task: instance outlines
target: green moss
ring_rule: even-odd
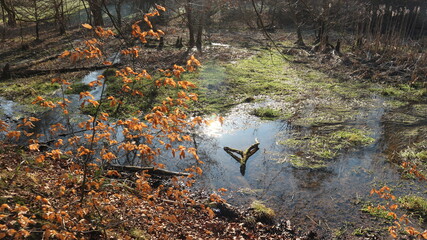
[[[423,197],[414,195],[410,195],[399,198],[399,202],[400,202],[402,207],[414,212],[418,215],[423,218],[424,222],[425,221],[427,220],[427,199]]]
[[[374,142],[376,140],[371,137],[368,136],[369,134],[370,133],[363,130],[353,128],[345,131],[338,131],[331,134],[331,138],[334,143],[343,142],[342,144],[346,145],[347,146],[361,146],[368,145]]]
[[[266,223],[272,223],[274,220],[275,214],[274,210],[265,206],[263,202],[256,200],[251,203],[251,208],[252,208],[254,212],[254,216],[256,220],[256,221]]]
[[[306,136],[301,136],[279,141],[279,143],[287,146],[291,149],[302,153],[301,157],[295,156],[291,161],[292,164],[297,167],[304,167],[307,165],[313,165],[313,160],[305,160],[306,157],[315,159],[314,166],[319,167],[324,167],[324,162],[319,163],[317,161],[333,159],[343,152],[349,150],[360,147],[369,145],[376,140],[369,136],[369,132],[359,129],[351,128],[346,130],[334,131],[331,133],[322,135],[318,134],[313,134]]]
[[[399,160],[401,161],[410,163],[417,166],[417,168],[418,172],[426,177],[427,165],[427,140],[423,140],[410,146],[403,150],[398,153]],[[406,171],[402,172],[405,174],[414,175],[407,171],[407,169],[403,169]]]
[[[24,79],[18,79],[14,81],[10,82],[8,81],[4,82],[0,82],[0,94],[6,98],[24,104],[30,104],[37,96],[48,97],[51,93],[60,88],[60,85],[57,83],[52,83],[44,77],[38,76],[32,78]]]
[[[316,160],[302,157],[294,155],[291,155],[290,158],[291,158],[290,163],[291,163],[293,167],[300,169],[311,169],[315,170],[318,169],[322,169],[326,167],[325,162],[321,160]]]
[[[251,113],[254,115],[261,118],[261,119],[266,120],[273,120],[278,118],[281,114],[281,112],[275,109],[270,108],[266,107],[267,108],[260,108],[256,109]]]
[[[427,97],[427,88],[426,88],[420,84],[411,85],[407,84],[398,84],[400,85],[393,86],[387,85],[389,86],[383,86],[379,88],[373,89],[372,90],[376,92],[380,93],[385,96],[391,97],[406,101],[418,101],[423,98]]]
[[[365,236],[370,233],[374,232],[375,230],[372,229],[368,227],[364,228],[365,227],[361,227],[354,229],[354,230],[352,234],[355,236],[360,236],[358,237]]]
[[[389,221],[395,220],[394,219],[392,215],[389,215],[389,211],[386,210],[381,207],[376,207],[371,204],[367,204],[369,205],[365,205],[361,210],[364,212],[368,213],[372,216],[376,218],[385,219]]]
[[[147,235],[146,231],[139,229],[132,229],[130,232],[131,236],[136,239],[139,240],[144,240],[149,239],[151,238]]]
[[[65,94],[78,94],[82,92],[89,91],[90,91],[91,87],[89,85],[82,83],[74,83],[69,87],[72,89],[69,89],[65,90]]]

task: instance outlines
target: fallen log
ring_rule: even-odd
[[[45,69],[25,70],[21,70],[17,71],[11,70],[10,69],[8,77],[13,77],[17,78],[34,76],[39,75],[44,75],[54,73],[66,73],[84,71],[92,71],[104,69],[112,67],[116,67],[120,64],[112,64],[114,65],[106,66],[94,66],[90,67],[72,68],[52,69]]]
[[[106,169],[109,169],[118,171],[133,172],[137,172],[146,171],[150,174],[162,175],[171,176],[189,176],[190,174],[188,173],[171,171],[169,170],[152,167],[145,167],[135,166],[123,165],[109,164]]]
[[[224,150],[232,157],[238,162],[240,163],[240,171],[243,176],[245,175],[246,163],[249,158],[259,150],[259,144],[260,144],[255,138],[256,143],[252,145],[247,149],[244,151],[227,147],[224,147]],[[240,157],[238,156],[239,154],[240,156]]]

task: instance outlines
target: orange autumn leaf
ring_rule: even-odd
[[[218,121],[219,119],[220,124],[223,125],[224,121],[224,117],[220,116],[219,115]]]
[[[81,25],[83,26],[83,27],[87,29],[93,29],[93,27],[89,24],[85,23]]]
[[[114,176],[121,177],[120,173],[118,171],[114,170],[108,170],[106,174],[108,176]]]
[[[158,10],[165,11],[166,11],[166,8],[160,5],[157,5],[156,3],[156,7]]]
[[[206,210],[207,210],[208,214],[208,215],[212,220],[215,216],[215,214],[212,209],[208,207]]]
[[[33,151],[39,151],[39,144],[37,143],[33,143],[35,144],[30,144],[29,147],[30,150]]]
[[[391,210],[396,210],[398,207],[398,205],[396,204],[392,205],[388,208]]]
[[[196,167],[195,170],[197,174],[202,175],[203,171],[200,167]]]
[[[393,219],[397,219],[397,215],[393,212],[390,212],[386,215],[389,216],[393,217]]]
[[[60,55],[59,54],[59,58],[63,58],[70,55],[70,51],[66,50]]]
[[[45,158],[45,156],[44,155],[40,155],[36,157],[36,160],[35,158],[36,163],[40,163],[44,162]]]
[[[42,101],[46,101],[45,100],[43,97],[39,96],[35,97],[37,98],[31,103],[34,104]]]
[[[393,238],[397,238],[398,237],[396,232],[394,228],[391,226],[391,228],[390,226],[388,230],[390,234]]]
[[[11,139],[14,138],[16,139],[14,140],[19,140],[20,136],[21,136],[21,132],[19,131],[9,131],[6,136]]]

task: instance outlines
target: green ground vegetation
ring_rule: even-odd
[[[279,143],[300,152],[300,156],[291,157],[291,163],[296,167],[302,167],[319,168],[324,166],[324,160],[329,160],[335,158],[342,152],[363,146],[366,146],[373,143],[376,140],[370,136],[370,132],[362,129],[351,128],[343,130],[339,130],[326,134],[312,134],[305,136],[300,136],[281,141]],[[309,161],[305,159],[312,159]],[[313,164],[306,164],[311,163]]]
[[[281,116],[281,112],[275,109],[267,107],[263,107],[261,108],[253,109],[252,114],[264,120],[272,120],[276,119]]]
[[[410,146],[403,150],[398,153],[399,160],[406,162],[407,162],[416,166],[417,166],[417,169],[422,175],[427,176],[427,140],[422,140],[421,142],[415,143],[411,146]]]
[[[424,222],[427,221],[427,199],[423,197],[414,195],[408,195],[400,198],[399,197],[399,201],[402,207],[418,215],[422,218]]]
[[[60,88],[60,85],[55,83],[53,84],[51,83],[50,78],[43,76],[34,76],[34,77],[22,79],[16,79],[13,81],[6,81],[0,82],[0,95],[6,98],[22,104],[29,104],[38,96],[47,97],[51,96],[52,92]]]
[[[257,222],[270,223],[271,223],[274,221],[275,213],[273,209],[266,207],[264,203],[260,201],[256,200],[251,203],[251,208],[252,208],[254,212],[254,216],[253,216]]]
[[[374,206],[373,204],[365,204],[367,205],[363,206],[361,210],[364,212],[368,213],[375,218],[384,219],[388,221],[392,221],[394,220],[393,216],[389,215],[389,211],[381,207]]]
[[[295,155],[291,155],[290,158],[290,162],[294,168],[301,169],[309,169],[316,170],[326,168],[327,165],[326,165],[325,161],[321,160],[316,160],[309,157],[304,157]]]

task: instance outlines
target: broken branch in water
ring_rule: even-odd
[[[242,175],[245,175],[246,163],[249,158],[259,150],[259,144],[260,144],[257,139],[255,139],[256,143],[252,145],[247,149],[244,151],[239,150],[228,147],[224,147],[224,150],[232,157],[238,162],[240,163],[240,171]],[[238,156],[239,154],[240,156],[240,157]]]

